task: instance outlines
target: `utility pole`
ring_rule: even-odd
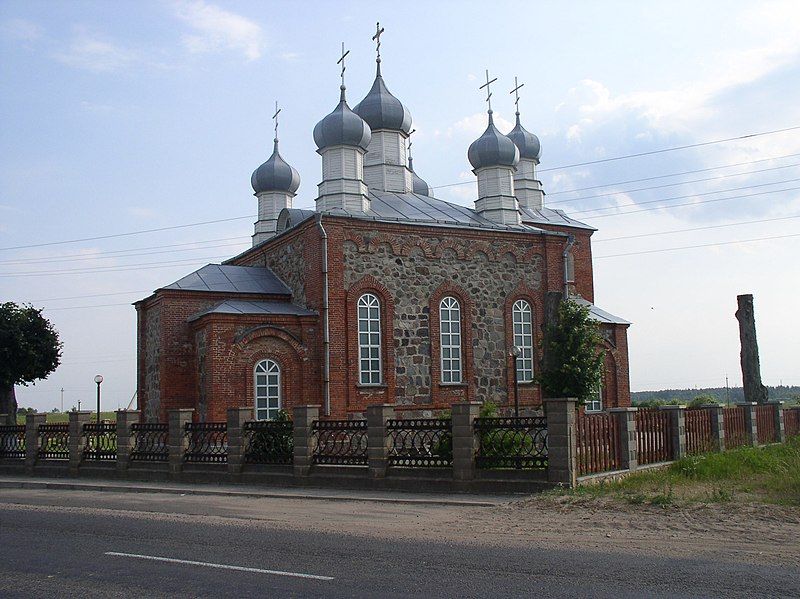
[[[727,373],[725,378],[726,380],[726,405],[730,406],[729,389],[729,385],[728,376]]]
[[[64,390],[63,386],[60,390],[60,410],[63,414],[64,410]]]
[[[739,323],[741,350],[741,364],[743,380],[744,402],[751,403],[765,404],[768,400],[768,391],[762,383],[754,313],[753,298],[751,294],[737,296],[738,308],[735,315]]]

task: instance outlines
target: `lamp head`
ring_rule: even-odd
[[[94,377],[94,382],[98,384],[98,385],[103,382],[103,376],[99,374]]]
[[[513,346],[511,350],[511,354],[516,358],[517,358],[521,355],[522,351],[520,347],[515,345],[516,346]]]

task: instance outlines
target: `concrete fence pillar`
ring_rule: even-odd
[[[668,405],[666,406],[661,406],[657,409],[669,413],[669,434],[671,439],[672,451],[671,460],[678,460],[686,456],[687,452],[686,445],[686,441],[685,406]]]
[[[775,436],[776,434],[775,442],[782,443],[786,441],[786,437],[783,408],[784,402],[782,401],[771,401],[769,405],[772,405],[774,410],[773,414],[775,426]]]
[[[464,402],[453,404],[451,409],[452,421],[452,443],[453,459],[452,464],[453,478],[457,480],[469,480],[474,478],[475,472],[475,458],[477,447],[474,429],[474,421],[479,415],[482,402]]]
[[[25,441],[26,445],[25,460],[25,468],[27,473],[32,473],[37,460],[39,445],[38,428],[40,424],[46,424],[46,414],[27,414],[26,418]]]
[[[84,443],[83,436],[83,426],[91,421],[93,412],[89,411],[75,411],[68,413],[69,417],[69,438],[68,442],[69,454],[69,471],[71,476],[77,476],[83,456]]]
[[[712,450],[719,452],[725,451],[725,435],[723,406],[716,404],[701,405],[702,409],[707,411],[710,415],[712,444]]]
[[[369,405],[366,409],[368,448],[368,455],[369,473],[372,478],[383,478],[387,475],[390,441],[387,432],[386,421],[395,417],[394,405],[390,404]]]
[[[193,420],[194,409],[174,409],[168,411],[168,423],[169,427],[168,448],[168,459],[169,471],[171,475],[176,475],[182,473],[184,456],[187,447],[187,440],[185,434],[185,424]]]
[[[294,445],[293,468],[295,476],[306,476],[310,473],[313,460],[314,445],[313,426],[313,422],[319,419],[320,405],[307,405],[293,407],[293,439]]]
[[[577,400],[573,398],[548,398],[544,400],[548,431],[548,480],[569,487],[576,487],[577,475],[576,444],[576,410]]]
[[[254,418],[252,408],[248,407],[246,408],[229,408],[227,411],[227,436],[228,440],[227,453],[227,469],[230,474],[240,474],[244,465],[245,451],[244,424]]]
[[[133,423],[139,423],[141,415],[141,411],[137,410],[118,410],[116,413],[117,455],[116,466],[117,470],[122,472],[128,469],[130,461],[130,456],[133,446],[134,438],[131,431]]]
[[[758,446],[758,432],[757,428],[756,405],[755,401],[751,403],[746,403],[736,404],[743,407],[745,424],[745,434],[749,436],[749,444],[753,446]]]
[[[631,407],[609,408],[610,413],[614,414],[618,421],[620,460],[620,465],[621,469],[634,470],[638,469],[638,449],[636,425],[636,415],[638,408]]]

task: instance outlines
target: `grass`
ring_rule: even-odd
[[[63,413],[47,413],[47,417],[46,421],[48,424],[65,423],[69,421],[69,417],[67,412]],[[106,420],[116,420],[116,412],[101,412],[101,419]],[[25,416],[17,414],[17,424],[25,424]],[[91,417],[93,422],[95,419],[94,412]]]
[[[646,504],[660,506],[689,503],[726,503],[734,501],[771,503],[785,505],[800,506],[800,436],[794,436],[785,443],[761,447],[743,447],[720,453],[710,453],[686,457],[663,469],[635,473],[619,481],[582,486],[576,489],[562,492],[577,497],[612,497],[636,505]]]

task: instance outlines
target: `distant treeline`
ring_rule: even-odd
[[[728,389],[721,387],[715,388],[675,389],[669,389],[657,391],[649,391],[631,392],[632,404],[651,401],[666,402],[675,401],[679,403],[689,403],[698,396],[709,396],[724,404],[729,398],[730,403],[743,402],[744,398],[743,387],[732,387]],[[767,386],[770,400],[782,400],[793,403],[800,402],[800,386]]]

